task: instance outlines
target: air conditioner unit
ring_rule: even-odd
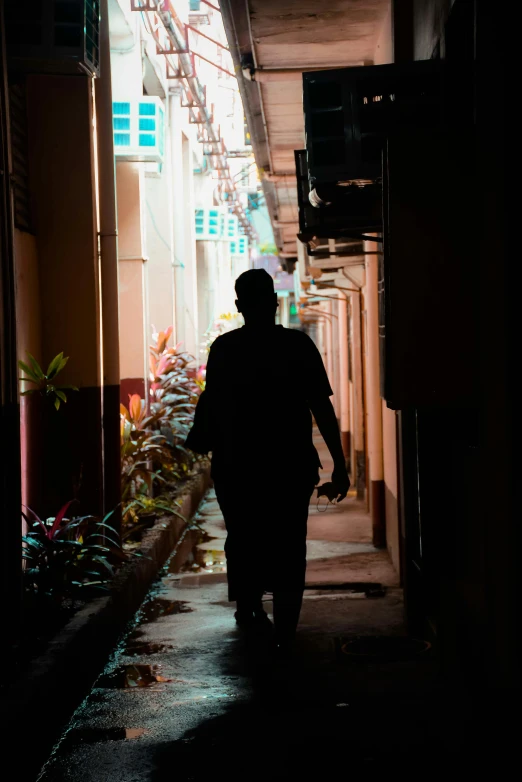
[[[243,235],[230,242],[230,252],[233,257],[237,257],[242,258],[248,257],[248,236]]]
[[[114,150],[117,158],[131,161],[144,162],[162,162],[164,155],[165,133],[164,111],[163,104],[160,98],[155,96],[143,96],[138,99],[113,101],[113,118]]]
[[[400,128],[417,127],[435,128],[441,126],[443,119],[443,73],[440,61],[431,60],[399,64],[357,67],[304,73],[303,78],[305,125],[308,165],[312,188],[318,183],[349,181],[375,181],[382,176],[382,148],[386,137]]]
[[[212,240],[216,241],[221,239],[223,220],[223,207],[206,208],[195,209],[195,228],[196,240]]]
[[[19,0],[5,0],[6,40],[10,62],[26,72],[76,73],[80,69],[99,75],[100,0],[40,0],[34,3],[28,4]]]
[[[234,241],[238,238],[239,234],[239,224],[237,216],[228,212],[223,214],[222,221],[222,238],[228,241]]]
[[[336,238],[340,241],[343,237],[349,239],[351,234],[380,231],[382,227],[382,190],[379,183],[369,183],[362,186],[356,184],[345,186],[327,185],[324,190],[319,187],[318,192],[333,199],[331,203],[326,200],[323,208],[315,208],[310,202],[310,192],[309,175],[306,150],[295,150],[295,157],[299,218],[300,240],[306,243],[309,255],[316,254],[311,240],[318,237],[324,240]]]
[[[195,210],[195,231],[197,240],[226,241],[231,243],[237,242],[240,237],[239,232],[239,224],[237,216],[230,213],[226,206],[217,206],[209,208],[199,208]]]

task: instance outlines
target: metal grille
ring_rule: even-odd
[[[100,24],[100,4],[99,0],[86,0],[85,5],[85,57],[86,61],[91,67],[94,72],[98,73],[99,69],[99,46]]]
[[[30,232],[32,227],[28,170],[28,145],[27,122],[25,84],[17,83],[10,86],[9,90],[12,167],[12,178],[14,209],[14,218],[15,226],[23,231]]]

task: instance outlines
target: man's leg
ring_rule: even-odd
[[[229,600],[237,602],[235,617],[238,625],[247,625],[267,618],[262,606],[263,591],[255,555],[259,545],[256,518],[249,507],[248,498],[244,492],[240,492],[235,484],[230,485],[215,481],[216,495],[224,518],[227,531],[225,550],[227,561],[227,575],[229,587]]]
[[[277,544],[279,548],[277,575],[273,599],[276,642],[281,649],[290,649],[294,641],[299,620],[305,583],[306,563],[306,546],[307,524],[310,497],[313,490],[306,486],[291,499],[280,503],[281,515],[278,521],[278,526],[282,531],[281,537]]]
[[[276,642],[279,647],[284,648],[291,647],[295,639],[302,604],[303,592],[303,588],[291,590],[275,590],[273,598],[273,604],[274,618]]]

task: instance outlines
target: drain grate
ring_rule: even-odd
[[[336,647],[338,659],[344,661],[370,663],[393,662],[402,662],[416,659],[428,653],[431,649],[431,644],[426,640],[403,636],[360,636],[353,638],[336,638]]]
[[[341,583],[327,583],[305,584],[305,590],[322,591],[328,591],[360,593],[364,593],[366,597],[373,598],[384,597],[386,594],[386,588],[381,584],[377,582],[343,582]]]

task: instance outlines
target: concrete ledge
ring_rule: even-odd
[[[186,520],[171,515],[158,520],[153,527],[144,534],[141,550],[144,558],[135,558],[122,567],[113,581],[110,594],[92,601],[71,618],[67,625],[50,641],[45,652],[32,662],[21,680],[12,683],[0,702],[0,715],[4,726],[3,735],[6,747],[25,748],[22,755],[17,756],[17,779],[21,782],[33,782],[75,709],[86,695],[106,663],[108,656],[138,609],[162,567],[170,555],[187,524],[195,513],[210,483],[209,469],[196,476],[182,498],[179,510]]]

